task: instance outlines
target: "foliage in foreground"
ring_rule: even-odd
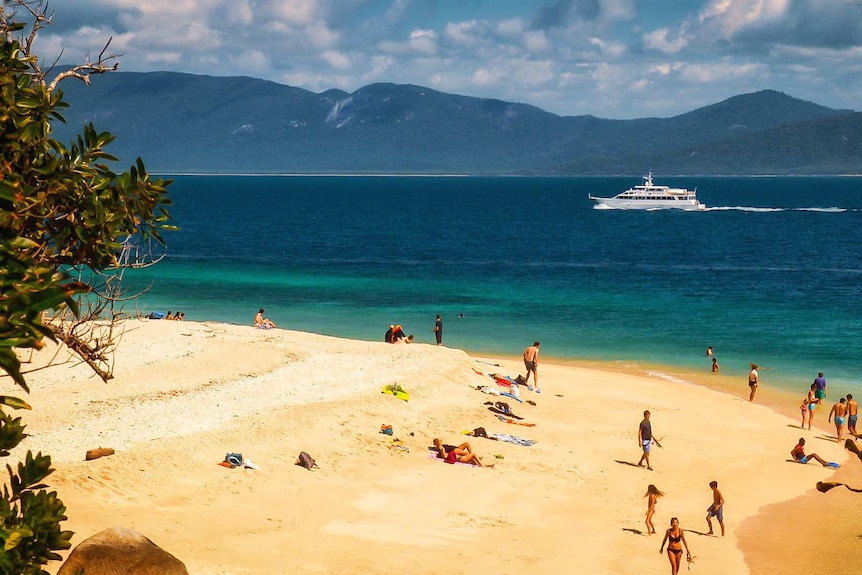
[[[126,172],[116,175],[107,164],[115,159],[104,150],[114,136],[96,131],[91,124],[67,147],[51,138],[51,122],[63,121],[59,111],[66,107],[61,91],[49,84],[30,48],[40,26],[51,23],[42,9],[46,3],[19,0],[11,2],[31,15],[31,27],[15,22],[6,2],[0,3],[0,134],[0,368],[25,392],[29,391],[16,349],[41,349],[44,338],[55,339],[62,334],[43,320],[47,311],[65,309],[77,315],[76,296],[89,292],[92,287],[71,278],[69,270],[100,272],[122,266],[121,255],[130,238],[160,242],[159,229],[168,218],[166,188],[170,181],[151,180],[140,160]],[[50,455],[28,453],[15,467],[7,463],[8,481],[3,482],[0,497],[0,573],[43,574],[42,565],[61,559],[57,551],[70,548],[72,533],[59,528],[67,510],[55,491],[48,491],[44,480],[53,472]],[[31,409],[23,399],[0,395],[0,456],[8,457],[27,435],[20,417],[13,417],[8,410]],[[88,65],[77,68],[86,79]],[[86,341],[78,341],[79,349],[87,349]],[[107,71],[89,66],[90,73]]]

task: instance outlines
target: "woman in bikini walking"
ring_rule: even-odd
[[[665,543],[667,543],[667,552],[671,567],[671,571],[672,575],[677,575],[681,562],[681,558],[683,550],[681,546],[685,545],[686,556],[687,560],[691,560],[691,554],[684,536],[683,530],[679,527],[679,520],[675,517],[670,522],[671,526],[666,532],[660,548],[660,554],[664,552]]]

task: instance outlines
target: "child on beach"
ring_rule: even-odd
[[[651,535],[657,533],[652,522],[652,518],[654,514],[658,497],[664,496],[664,493],[657,489],[656,485],[650,484],[644,496],[648,498],[648,507],[645,521],[647,528],[647,534]]]
[[[709,486],[713,492],[713,503],[708,507],[707,512],[706,520],[708,524],[708,531],[707,535],[712,535],[713,533],[711,518],[716,516],[721,529],[721,535],[725,536],[725,527],[723,521],[723,506],[725,502],[724,498],[720,490],[719,491],[717,481],[710,481]]]

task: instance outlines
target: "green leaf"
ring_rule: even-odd
[[[33,531],[26,527],[22,526],[12,531],[6,540],[4,547],[4,551],[9,551],[15,548],[25,538],[33,537]]]
[[[11,408],[16,409],[25,409],[29,410],[32,409],[30,405],[23,400],[22,399],[10,396],[0,396],[0,404],[5,405]]]

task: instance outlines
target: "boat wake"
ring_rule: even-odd
[[[773,212],[799,211],[829,213],[834,213],[857,212],[862,210],[855,208],[829,207],[764,207],[742,206],[716,206],[712,207],[707,207],[704,211],[733,211],[756,212],[764,213]]]

